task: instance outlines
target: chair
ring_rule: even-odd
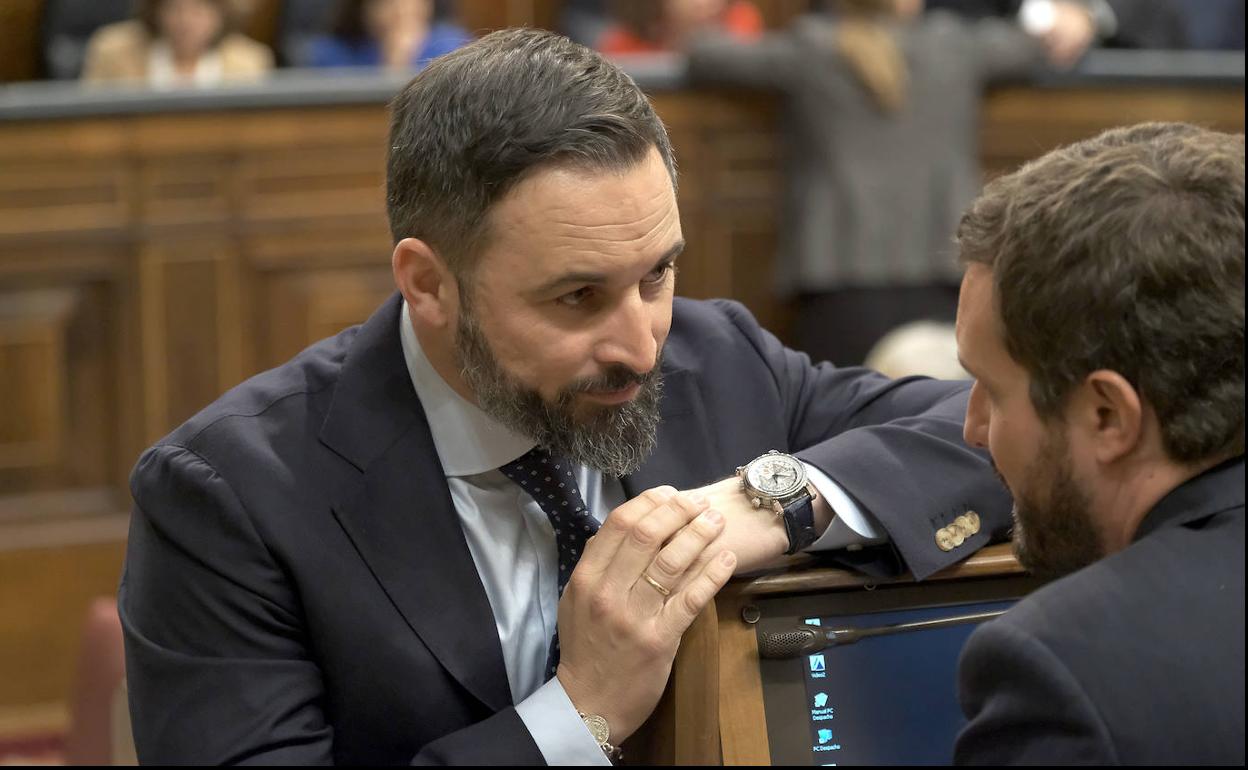
[[[40,27],[40,37],[44,75],[54,79],[75,79],[80,76],[84,62],[88,40],[97,29],[105,25],[130,18],[133,12],[134,0],[93,0],[86,2],[79,0],[44,0]]]
[[[122,631],[115,598],[102,597],[93,600],[87,611],[78,663],[77,676],[72,697],[70,727],[66,736],[64,753],[65,763],[72,765],[110,765],[116,753],[123,756],[134,753],[114,738],[114,711],[117,695],[124,682],[124,651]]]

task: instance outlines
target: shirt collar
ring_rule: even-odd
[[[516,433],[492,418],[454,391],[434,368],[421,349],[410,319],[409,307],[404,300],[400,317],[400,331],[403,354],[414,387],[426,415],[436,450],[441,460],[445,475],[449,477],[473,475],[496,469],[518,458],[533,448],[537,442]]]

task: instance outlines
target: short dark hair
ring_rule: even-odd
[[[418,237],[438,251],[458,277],[469,275],[489,235],[489,214],[492,206],[533,170],[567,163],[593,170],[624,170],[639,164],[651,147],[657,148],[675,185],[675,165],[667,133],[644,94],[627,74],[592,50],[548,31],[519,28],[500,30],[433,61],[393,101],[387,172],[387,206],[393,238]]]
[[[1190,463],[1244,450],[1244,302],[1245,138],[1176,123],[1150,123],[1108,131],[1094,138],[1052,152],[991,183],[963,216],[957,234],[963,262],[990,266],[1006,350],[1031,376],[1030,398],[1038,413],[1049,419],[1059,414],[1073,388],[1095,369],[1110,369],[1127,378],[1158,414],[1165,452],[1173,461]]]

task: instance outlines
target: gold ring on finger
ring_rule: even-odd
[[[651,586],[665,597],[670,596],[671,591],[653,578],[643,571],[640,576]]]

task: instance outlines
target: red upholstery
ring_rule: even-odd
[[[70,727],[65,741],[65,763],[72,765],[110,765],[113,756],[111,715],[114,696],[124,677],[124,656],[122,632],[115,599],[111,597],[94,599],[87,611],[72,702]]]

